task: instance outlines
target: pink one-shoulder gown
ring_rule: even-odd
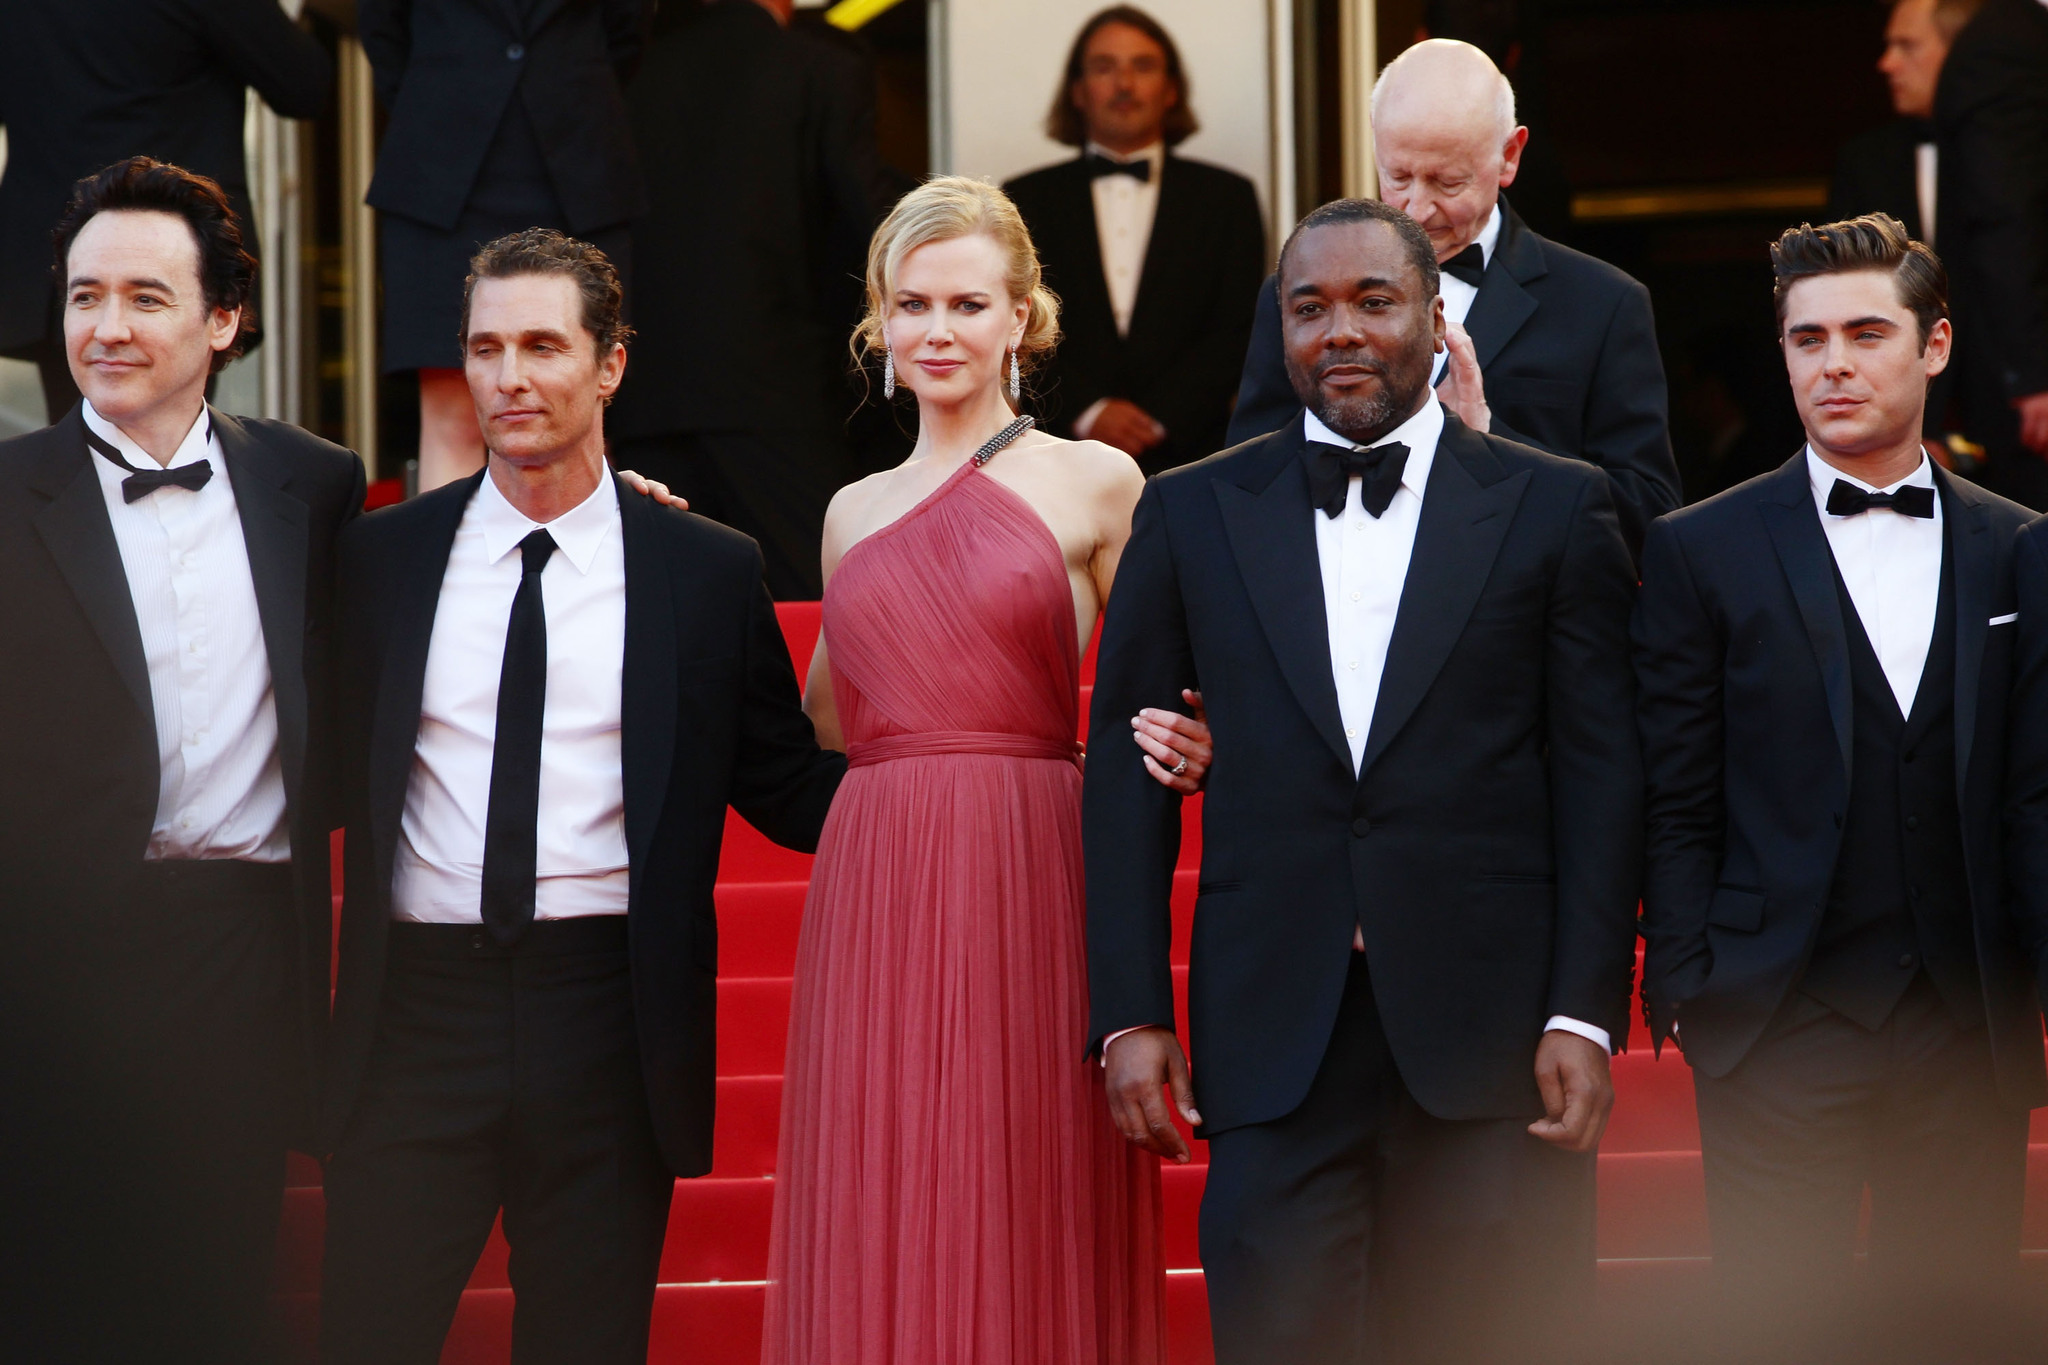
[[[823,626],[851,767],[824,829],[801,928],[783,1098],[763,1354],[764,1365],[1156,1365],[1164,1359],[1164,1275],[1157,1161],[1121,1140],[1106,1112],[1099,1065],[1084,1058],[1087,1013],[1077,728],[1079,662],[1071,588],[1057,541],[1026,501],[969,462],[913,510],[846,553],[824,597]]]

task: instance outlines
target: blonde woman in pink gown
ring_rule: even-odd
[[[886,355],[895,383],[917,397],[920,438],[906,463],[841,490],[826,516],[824,624],[805,699],[824,744],[847,751],[852,766],[827,822],[811,881],[798,954],[784,1091],[763,1355],[764,1365],[1159,1365],[1166,1357],[1158,1163],[1119,1136],[1105,1109],[1099,1066],[1084,1058],[1087,1013],[1077,731],[1079,656],[1108,591],[1143,479],[1129,457],[1104,444],[1058,440],[1017,422],[1009,397],[1013,363],[1024,369],[1056,339],[1056,311],[1017,211],[989,184],[947,177],[909,193],[879,229],[868,260],[869,314],[855,342]],[[1162,713],[1136,732],[1161,779],[1191,790],[1207,765],[1206,729]]]

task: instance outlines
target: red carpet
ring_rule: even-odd
[[[650,1362],[696,1365],[753,1365],[757,1360],[790,978],[810,858],[775,847],[735,818],[728,825],[718,888],[721,947],[718,1124],[714,1172],[704,1179],[678,1182],[656,1306]],[[1698,1290],[1708,1245],[1690,1077],[1675,1053],[1653,1061],[1639,1023],[1631,1052],[1615,1060],[1617,1105],[1600,1158],[1600,1243],[1602,1296],[1616,1316],[1635,1321],[1675,1307]],[[1174,1365],[1208,1365],[1207,1316],[1197,1253],[1196,1216],[1204,1170],[1200,1164],[1165,1171]],[[322,1215],[317,1167],[295,1157],[280,1240],[279,1291],[303,1360],[312,1361]],[[509,1359],[511,1311],[504,1243],[495,1234],[474,1274],[443,1358],[444,1365],[501,1365]],[[2037,1267],[2048,1260],[2048,1111],[2035,1117],[2025,1242]],[[1181,870],[1176,879],[1176,953],[1183,998],[1188,926],[1200,843],[1199,800],[1187,806]],[[779,612],[801,674],[819,631],[816,604],[790,604]],[[1083,678],[1092,677],[1092,651]]]

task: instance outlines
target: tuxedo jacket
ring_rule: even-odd
[[[633,1004],[652,1123],[669,1167],[678,1177],[702,1174],[711,1166],[715,1075],[717,936],[713,891],[728,804],[776,842],[807,851],[815,847],[828,806],[845,769],[844,756],[818,749],[752,540],[705,519],[669,509],[622,488],[620,508],[627,595],[622,698],[622,783],[630,878],[628,914]],[[322,1142],[337,1147],[357,1098],[376,1032],[388,952],[393,864],[414,758],[429,645],[443,577],[462,514],[486,472],[362,519],[342,541],[339,575],[340,682],[346,877]]]
[[[56,313],[50,237],[77,180],[131,155],[149,155],[211,177],[225,189],[243,218],[245,238],[252,246],[243,144],[246,90],[253,87],[273,110],[288,117],[313,118],[325,111],[333,81],[332,61],[315,38],[289,21],[275,0],[0,0],[0,122],[8,133],[7,167],[0,184],[0,351],[27,347],[51,333]]]
[[[1502,231],[1464,325],[1472,337],[1496,436],[1593,463],[1608,474],[1625,540],[1638,553],[1646,524],[1681,503],[1679,478],[1668,432],[1667,393],[1648,292],[1620,269],[1541,237],[1529,229],[1502,198]],[[1302,410],[1285,370],[1276,281],[1270,276],[1257,297],[1257,316],[1229,432],[1233,443],[1279,428]]]
[[[1240,174],[1168,153],[1163,159],[1156,210],[1127,335],[1118,335],[1103,270],[1091,177],[1082,157],[1034,171],[1004,185],[1030,229],[1049,286],[1061,300],[1061,341],[1046,369],[1035,381],[1038,409],[1052,430],[1070,434],[1072,421],[1101,397],[1123,397],[1147,411],[1167,429],[1167,439],[1139,460],[1147,474],[1202,458],[1225,446],[1233,385],[1251,330],[1256,291],[1266,260],[1265,228],[1253,185]]]
[[[569,229],[580,234],[623,223],[645,209],[645,194],[621,91],[644,46],[652,0],[358,0],[357,21],[361,43],[373,69],[378,100],[389,114],[367,203],[442,230],[457,225],[507,107],[516,96],[524,105]]]
[[[1687,1059],[1710,1076],[1724,1076],[1742,1060],[1807,967],[1835,876],[1850,788],[1854,729],[1849,644],[1833,559],[1802,451],[1778,470],[1660,519],[1650,528],[1633,627],[1647,793],[1648,850],[1642,920],[1645,1007],[1659,1045],[1677,1020]],[[1955,774],[1970,914],[2001,1090],[2016,1104],[2048,1104],[2040,1014],[2033,1000],[2032,967],[2019,951],[2003,892],[2001,821],[2015,634],[2014,541],[2033,513],[1935,468],[1954,587]]]
[[[38,922],[73,921],[86,960],[117,945],[94,937],[91,926],[132,905],[159,798],[161,773],[149,673],[129,586],[78,406],[53,426],[0,444],[0,680],[0,914],[0,935],[35,934]],[[326,1020],[332,911],[329,844],[332,804],[330,655],[334,543],[364,501],[364,472],[356,456],[290,425],[211,412],[244,534],[272,682],[298,904],[297,981],[310,1075]],[[38,968],[6,955],[0,973]]]
[[[1206,787],[1189,990],[1192,1074],[1209,1133],[1287,1115],[1306,1095],[1327,1048],[1350,965],[1354,927],[1362,930],[1385,1036],[1407,1088],[1426,1111],[1445,1120],[1540,1116],[1532,1059],[1548,1018],[1561,1013],[1626,1037],[1640,853],[1641,769],[1627,715],[1633,701],[1626,633],[1635,577],[1604,479],[1587,466],[1476,432],[1448,417],[1428,482],[1360,772],[1355,775],[1338,707],[1299,417],[1282,430],[1151,480],[1139,503],[1102,630],[1091,732],[1117,735],[1140,707],[1176,706],[1181,687],[1201,688],[1218,750]],[[1148,777],[1134,745],[1099,743],[1083,779],[1092,1047],[1123,1028],[1174,1025],[1168,894],[1180,836],[1178,797]]]

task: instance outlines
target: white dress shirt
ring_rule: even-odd
[[[546,529],[558,544],[540,576],[548,644],[536,857],[536,920],[626,913],[630,878],[623,820],[621,729],[626,587],[625,562],[615,482],[607,475],[587,500],[544,527],[515,510],[486,475],[463,515],[442,581],[426,664],[419,729],[395,858],[392,918],[433,923],[481,923],[481,883],[500,676],[511,609],[524,569],[518,544],[534,530]]]
[[[150,684],[160,770],[159,795],[146,860],[216,859],[282,864],[290,859],[289,827],[271,675],[241,520],[223,455],[203,405],[167,467],[177,468],[209,460],[214,474],[202,488],[161,487],[129,504],[121,488],[130,473],[96,452],[91,457],[111,521],[139,628]],[[157,469],[159,463],[86,402],[81,413],[88,428],[139,469]]]
[[[1118,335],[1127,336],[1142,276],[1156,211],[1165,155],[1164,143],[1157,143],[1128,155],[1118,154],[1091,142],[1084,146],[1084,154],[1124,163],[1149,162],[1149,177],[1142,183],[1126,175],[1111,174],[1095,177],[1091,187],[1103,275]],[[1075,420],[1072,428],[1077,438],[1086,439],[1108,398],[1092,402]]]
[[[1447,320],[1464,325],[1479,289],[1475,286],[1444,272],[1440,274],[1439,290]],[[1482,252],[1483,267],[1489,267],[1497,246],[1502,226],[1502,214],[1497,200],[1476,242]],[[1449,358],[1447,353],[1437,356],[1432,375],[1432,385],[1441,381]]]
[[[1361,477],[1348,480],[1345,511],[1333,520],[1319,508],[1312,510],[1339,713],[1356,773],[1362,761],[1413,549],[1422,503],[1444,424],[1444,407],[1432,397],[1419,411],[1374,444],[1400,443],[1409,447],[1400,485],[1384,513],[1375,520],[1363,507]],[[1606,1030],[1559,1015],[1547,1021],[1546,1029],[1573,1032],[1611,1051],[1611,1037]],[[1311,412],[1304,414],[1306,439],[1356,449],[1367,449],[1334,433]],[[1354,930],[1354,950],[1363,951],[1362,930]]]
[[[1926,454],[1912,474],[1883,490],[1827,465],[1808,445],[1806,456],[1813,496],[1839,572],[1902,713],[1910,714],[1931,641],[1938,609],[1943,542],[1941,502],[1937,495],[1932,518],[1913,518],[1884,508],[1846,517],[1829,515],[1825,506],[1834,483],[1839,479],[1867,492],[1891,492],[1903,486],[1936,487]]]

